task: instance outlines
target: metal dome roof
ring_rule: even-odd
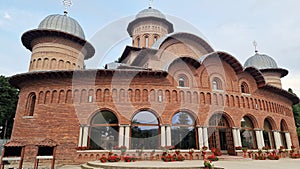
[[[43,29],[50,30],[55,30],[71,34],[80,38],[85,39],[85,36],[83,30],[79,24],[76,20],[66,15],[54,14],[55,15],[50,15],[48,16],[39,24],[38,29],[41,30],[45,30]]]
[[[148,9],[145,9],[141,11],[136,15],[136,19],[141,18],[150,17],[154,17],[164,19],[166,19],[166,16],[158,10],[156,9],[150,8],[146,8]]]
[[[256,53],[255,55],[251,57],[245,62],[244,67],[247,67],[252,66],[257,68],[258,69],[265,69],[276,68],[274,69],[278,68],[276,61],[271,57],[267,55],[263,54]]]

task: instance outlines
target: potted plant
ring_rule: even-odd
[[[209,148],[205,146],[202,147],[202,152],[203,160],[206,160],[206,150]]]
[[[207,159],[207,160],[214,161],[218,161],[220,159],[218,157],[213,154],[213,155],[208,156]]]
[[[249,148],[243,147],[242,150],[244,154],[244,158],[247,158],[246,154],[248,149]]]
[[[124,155],[127,150],[127,147],[125,146],[121,146],[120,148],[122,156],[123,155]]]
[[[137,160],[136,157],[132,156],[125,156],[124,158],[124,162],[135,162]]]
[[[107,161],[107,157],[106,159],[105,155],[104,155],[99,159],[101,163],[106,163]]]
[[[253,151],[248,151],[248,157],[251,158],[253,157]]]
[[[212,162],[210,161],[205,160],[204,163],[204,165],[205,169],[213,169],[214,166]]]
[[[178,149],[177,150],[176,148],[175,153],[177,156],[180,154],[180,150]]]
[[[194,149],[189,149],[190,160],[194,159],[193,158]]]
[[[150,156],[152,157],[150,157],[152,162],[154,159],[155,150],[154,148],[151,152]]]

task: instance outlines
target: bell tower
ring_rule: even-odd
[[[167,20],[165,15],[158,10],[153,8],[152,5],[152,1],[150,0],[149,7],[145,9],[138,13],[133,21],[129,23],[127,30],[129,34],[132,39],[132,45],[133,47],[144,48],[150,48],[157,40],[165,35],[173,32],[174,31],[173,26],[174,25]]]

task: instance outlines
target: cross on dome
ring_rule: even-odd
[[[153,2],[153,0],[149,0],[149,8],[152,8]]]
[[[64,14],[67,15],[68,13],[68,8],[72,5],[72,1],[70,0],[64,0],[62,1],[64,6],[65,6]]]
[[[256,41],[253,41],[253,45],[255,48],[255,53],[258,53],[257,47],[258,45]]]

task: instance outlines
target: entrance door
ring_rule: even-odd
[[[226,129],[219,129],[219,135],[220,149],[223,150],[227,150],[227,140],[226,133]]]
[[[227,150],[229,155],[235,155],[234,143],[233,139],[232,130],[229,128],[227,128],[226,131],[226,136]]]

